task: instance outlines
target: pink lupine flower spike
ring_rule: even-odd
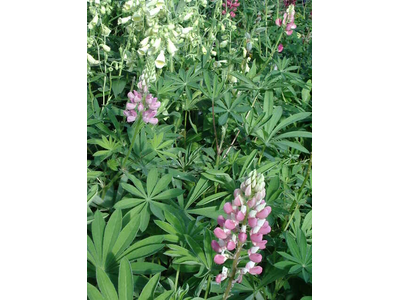
[[[267,241],[263,237],[271,231],[271,227],[266,219],[271,212],[271,207],[266,205],[264,198],[266,194],[265,187],[264,176],[253,170],[241,185],[240,189],[236,189],[233,194],[234,198],[232,202],[226,202],[223,208],[228,217],[219,216],[217,220],[219,226],[213,231],[218,240],[213,240],[211,244],[213,250],[217,252],[214,258],[214,262],[219,265],[224,264],[228,259],[233,259],[232,268],[228,276],[228,269],[224,266],[222,272],[215,277],[218,284],[229,277],[229,281],[223,297],[226,300],[234,283],[240,283],[245,274],[258,275],[262,273],[262,266],[255,266],[262,261],[263,256],[257,251],[265,249]],[[244,268],[238,268],[238,263],[241,259],[240,254],[242,247],[247,244],[251,247],[248,250],[248,262]],[[231,252],[236,249],[234,253]]]

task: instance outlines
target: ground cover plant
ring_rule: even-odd
[[[312,1],[190,0],[131,0],[127,1],[91,0],[87,4],[87,138],[87,225],[87,291],[89,300],[113,299],[311,299],[312,271],[312,232],[311,65]]]

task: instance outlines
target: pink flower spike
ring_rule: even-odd
[[[232,10],[230,13],[230,15],[233,19],[236,15]]]
[[[253,228],[257,225],[257,219],[255,218],[249,218],[248,221],[249,226]]]
[[[223,264],[226,260],[226,257],[223,255],[217,254],[216,256],[215,254],[214,261],[215,263],[221,265],[219,264]]]
[[[216,283],[220,284],[222,280],[222,274],[218,274],[216,277],[216,280],[215,278]]]
[[[212,239],[211,245],[214,251],[219,253],[220,251],[221,253],[221,249],[220,246],[217,241],[213,240]]]
[[[217,219],[217,221],[219,225],[219,226],[223,227],[225,222],[225,218],[221,215],[219,215]]]
[[[234,197],[236,197],[241,194],[241,189],[235,189],[234,192]]]
[[[223,239],[227,238],[227,234],[219,227],[218,227],[214,229],[214,233],[217,238]]]
[[[230,251],[236,248],[236,243],[231,240],[231,242],[230,240],[227,244],[227,249]]]
[[[249,271],[249,273],[253,275],[257,275],[261,274],[263,269],[261,268],[263,267],[257,266],[252,268]]]
[[[254,253],[249,256],[250,260],[256,263],[257,263],[261,262],[262,258],[262,255],[258,253]]]
[[[284,45],[280,44],[279,43],[278,50],[279,53],[283,51],[283,46]]]
[[[224,227],[231,230],[235,228],[236,226],[235,222],[232,220],[228,219],[229,220],[226,220],[224,225],[226,226]]]
[[[224,9],[222,12],[222,15],[225,15],[226,13],[226,11]]]
[[[239,239],[241,243],[242,241],[242,243],[246,241],[247,239],[247,234],[243,232],[240,232],[239,235]]]
[[[131,92],[130,91],[127,95],[127,97],[131,100],[133,100],[134,96],[135,95]]]
[[[236,215],[236,220],[240,222],[244,220],[245,216],[240,210]]]
[[[282,20],[279,18],[278,17],[275,21],[275,23],[279,28],[282,24]]]
[[[233,210],[232,206],[230,202],[226,202],[228,203],[225,203],[224,208],[223,208],[225,212],[225,213],[229,214],[233,212]]]
[[[261,242],[262,240],[263,235],[258,233],[256,234],[252,234],[250,237],[250,238],[254,243]]]

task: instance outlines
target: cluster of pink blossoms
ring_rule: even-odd
[[[233,19],[236,15],[235,12],[237,11],[237,7],[241,6],[240,5],[240,1],[239,3],[238,0],[234,0],[234,3],[232,2],[233,0],[227,0],[225,4],[223,1],[222,5],[223,7],[227,6],[225,11],[224,9],[222,12],[223,15],[227,14],[225,13],[230,10],[229,14]]]
[[[158,123],[158,119],[154,117],[157,115],[157,110],[161,104],[155,97],[148,93],[148,86],[141,76],[140,80],[138,84],[138,91],[129,92],[128,95],[129,101],[126,105],[126,109],[123,114],[127,117],[127,122],[133,122],[137,119],[138,113],[142,113],[142,118],[145,123],[150,123],[154,125]]]
[[[294,24],[295,12],[294,6],[292,3],[288,8],[286,12],[284,14],[283,20],[279,18],[276,19],[275,22],[277,26],[285,26],[285,31],[287,35],[291,35],[292,34],[294,29],[297,27],[295,23]]]
[[[232,203],[228,202],[224,205],[224,210],[227,215],[226,220],[221,214],[217,219],[219,226],[214,230],[214,234],[219,240],[213,240],[211,246],[217,253],[214,258],[215,264],[222,264],[228,259],[233,259],[239,255],[243,245],[247,243],[247,226],[251,227],[249,231],[251,246],[248,250],[248,257],[250,260],[245,267],[238,270],[235,276],[235,282],[241,283],[243,274],[249,273],[256,276],[262,272],[262,267],[254,265],[262,261],[262,255],[256,252],[260,249],[265,249],[267,240],[263,240],[263,235],[270,233],[271,228],[266,220],[271,211],[271,206],[266,206],[265,197],[265,187],[264,176],[253,170],[241,185],[240,188],[234,191],[234,199]],[[228,277],[228,269],[224,267],[222,273],[217,275],[216,282],[219,283]],[[237,247],[237,251],[235,255],[230,252]]]

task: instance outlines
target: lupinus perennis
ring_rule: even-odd
[[[229,277],[229,281],[223,299],[227,299],[230,291],[234,283],[240,283],[244,274],[259,275],[262,271],[262,267],[255,264],[262,261],[262,255],[256,252],[266,247],[267,240],[263,240],[263,236],[270,232],[271,228],[266,220],[271,211],[271,207],[266,205],[264,198],[266,194],[265,187],[264,176],[253,170],[241,185],[240,188],[234,191],[234,201],[225,203],[224,208],[227,218],[221,215],[217,219],[219,227],[215,228],[214,233],[219,240],[212,240],[212,247],[217,253],[214,258],[215,264],[223,264],[229,259],[233,260],[230,273],[228,269],[224,266],[221,274],[217,275],[216,282],[219,283]],[[244,268],[238,268],[238,263],[248,257],[249,261]],[[243,257],[241,256],[243,247],[247,247],[247,255]]]
[[[160,106],[161,103],[154,97],[149,93],[149,89],[150,83],[155,82],[155,73],[153,63],[155,62],[151,59],[149,59],[146,64],[146,67],[142,75],[140,76],[138,84],[138,91],[129,92],[128,95],[129,101],[126,105],[126,110],[124,111],[124,115],[127,116],[127,122],[134,122],[138,116],[138,114],[142,113],[142,120],[146,123],[150,123],[154,125],[158,123],[158,119],[154,117],[157,115],[157,110]]]

